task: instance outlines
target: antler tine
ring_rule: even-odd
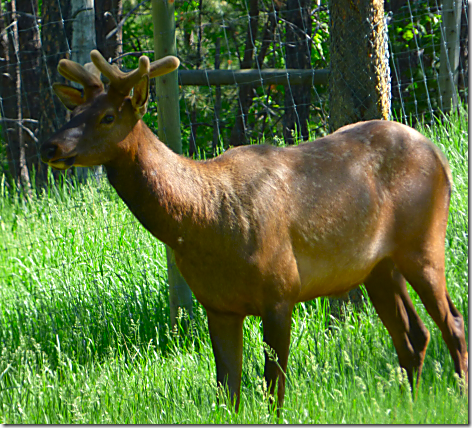
[[[58,70],[61,75],[67,79],[79,83],[84,87],[85,97],[86,99],[90,98],[96,94],[102,92],[104,88],[103,84],[100,79],[100,76],[92,69],[90,67],[86,68],[89,64],[85,67],[80,64],[70,60],[64,59],[60,59],[58,66]]]
[[[152,62],[150,65],[150,72],[149,76],[152,78],[167,74],[175,70],[179,67],[180,63],[179,59],[174,56],[168,56]]]
[[[132,89],[144,75],[148,75],[150,71],[150,65],[149,58],[145,56],[141,56],[139,59],[139,65],[137,69],[127,73],[122,72],[117,66],[110,65],[100,53],[99,51],[93,50],[90,55],[93,63],[101,72],[105,76],[110,80],[110,86],[121,94],[126,96],[130,93]]]

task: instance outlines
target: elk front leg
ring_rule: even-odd
[[[239,315],[219,313],[207,310],[209,331],[215,358],[217,375],[217,385],[230,393],[231,400],[237,412],[239,408],[242,361],[243,335],[243,325],[244,317]]]
[[[269,346],[265,353],[265,363],[264,376],[268,386],[270,395],[274,396],[276,383],[278,385],[277,396],[277,409],[281,408],[283,404],[285,391],[285,376],[289,353],[291,321],[293,305],[286,304],[282,304],[266,311],[262,317],[264,337],[264,342]],[[275,351],[275,356],[272,352]]]

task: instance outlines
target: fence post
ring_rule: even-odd
[[[441,98],[442,98],[442,111],[447,112],[458,107],[458,101],[457,86],[459,73],[460,31],[462,0],[444,0],[442,7],[441,38],[440,71],[438,80]]]
[[[156,91],[158,106],[158,138],[171,148],[176,153],[182,153],[180,125],[178,74],[177,70],[164,76],[156,77]],[[152,8],[155,58],[156,60],[168,55],[176,55],[175,33],[174,0],[152,0]],[[177,317],[178,308],[184,308],[192,318],[192,294],[184,279],[181,275],[175,263],[175,257],[171,248],[166,245],[169,287],[169,299],[171,326],[175,325]]]

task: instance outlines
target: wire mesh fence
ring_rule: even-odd
[[[334,117],[345,123],[378,117],[391,118],[413,124],[417,121],[431,123],[445,108],[440,86],[441,45],[445,40],[445,29],[441,27],[445,3],[438,0],[401,0],[385,2],[385,13],[378,15],[375,10],[359,11],[339,8],[335,22],[334,9],[327,1],[287,0],[250,0],[237,2],[209,0],[176,2],[176,31],[177,51],[181,64],[179,72],[181,129],[184,152],[210,158],[221,149],[251,143],[289,144],[326,135],[334,125],[329,120]],[[107,59],[125,69],[135,68],[140,54],[146,54],[153,60],[154,53],[151,1],[108,1],[82,2],[82,10],[71,0],[2,0],[0,20],[0,110],[2,133],[0,148],[0,168],[4,189],[12,189],[9,177],[14,177],[18,183],[47,183],[48,171],[38,158],[39,144],[67,121],[68,113],[55,97],[52,87],[53,82],[66,82],[55,69],[60,58],[73,58],[79,49],[74,26],[81,12],[94,12],[95,44]],[[456,81],[461,102],[468,103],[468,2],[457,0],[451,4],[460,8],[459,36],[455,54],[459,59],[457,69],[447,71]],[[3,215],[2,227],[13,228],[19,223],[30,248],[41,248],[46,238],[28,229],[28,218],[39,215],[54,216],[51,206],[41,213],[24,210]],[[18,244],[11,240],[2,242],[4,276],[9,272],[7,264],[17,263]],[[157,135],[157,106],[153,86],[148,111],[144,120]],[[136,224],[134,219],[123,220],[113,217],[113,223],[102,225],[107,234],[119,235],[126,224]],[[77,212],[77,218],[93,208],[82,203],[62,209]],[[66,263],[91,263],[96,256],[82,253]],[[98,192],[98,204],[106,206],[112,195]],[[84,223],[80,233],[85,236],[93,233]],[[351,111],[334,109],[337,104],[351,106]],[[333,100],[336,89],[341,93],[341,102]],[[155,244],[147,242],[137,247],[139,251]],[[119,249],[111,249],[110,257],[119,257]],[[373,66],[372,54],[378,55],[378,65]],[[333,52],[340,67],[332,67]],[[352,104],[343,103],[348,95]],[[348,2],[355,6],[363,2]],[[137,241],[138,229],[133,229]]]
[[[376,87],[382,86],[388,115],[398,120],[430,120],[444,108],[438,84],[440,79],[442,3],[437,0],[385,2],[385,15],[374,17],[374,11],[345,8],[344,2],[334,2],[331,11],[328,2],[305,0],[220,2],[200,1],[178,3],[176,10],[177,49],[180,60],[182,138],[185,150],[192,154],[199,150],[211,155],[219,144],[228,147],[254,142],[291,143],[296,139],[316,138],[329,132],[329,117],[348,123],[373,116],[368,114],[368,99],[376,98]],[[73,38],[73,25],[80,15],[73,0],[53,0],[42,2],[40,11],[34,0],[3,1],[0,28],[2,36],[0,67],[2,71],[0,110],[2,118],[3,141],[0,153],[3,171],[28,181],[34,167],[44,175],[44,169],[38,159],[38,144],[66,121],[67,112],[53,94],[52,83],[65,80],[55,70],[61,57],[75,58],[83,47]],[[95,42],[87,46],[98,47],[107,58],[125,68],[134,68],[141,53],[153,57],[153,33],[150,1],[122,2],[95,1]],[[461,100],[467,104],[468,48],[467,2],[460,2],[460,22],[458,52],[457,86]],[[336,91],[343,93],[341,100],[351,91],[358,100],[340,111],[333,95]],[[157,109],[153,98],[145,121],[155,130]],[[379,65],[373,64],[375,55],[379,56]],[[371,2],[357,2],[368,7]]]

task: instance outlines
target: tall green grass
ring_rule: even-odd
[[[399,368],[391,339],[369,302],[364,312],[354,313],[348,308],[346,319],[340,322],[330,316],[328,300],[320,299],[298,305],[294,312],[285,404],[279,419],[269,408],[266,387],[263,380],[263,351],[260,319],[248,318],[245,322],[241,411],[235,414],[223,396],[218,403],[214,362],[203,309],[197,302],[191,335],[185,336],[168,328],[168,295],[164,247],[140,226],[104,179],[87,187],[66,180],[55,182],[28,198],[0,182],[0,423],[268,423],[272,422],[305,423],[468,423],[468,397],[459,393],[460,382],[454,373],[452,360],[437,328],[412,290],[412,298],[432,337],[427,353],[417,400],[412,400],[406,381]],[[468,330],[468,125],[465,114],[421,130],[446,152],[453,172],[454,184],[446,244],[447,282],[452,299],[463,315]]]

